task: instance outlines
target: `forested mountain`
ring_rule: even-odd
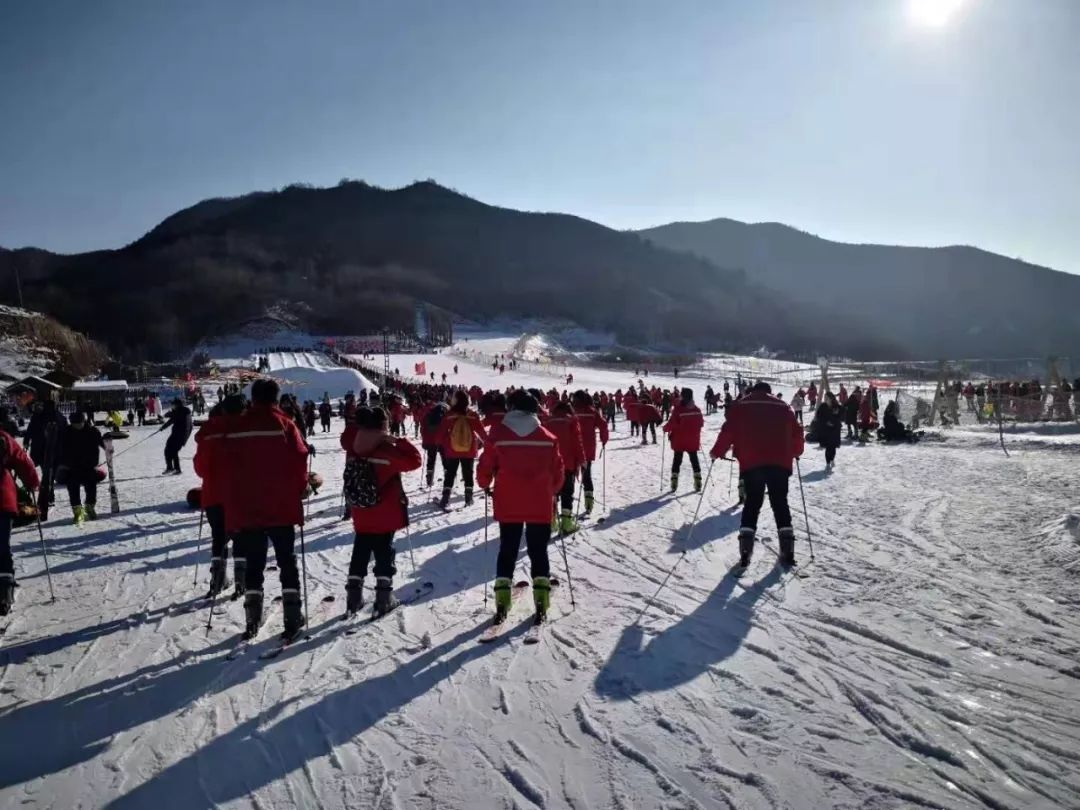
[[[656,246],[644,238],[563,214],[526,213],[487,205],[428,181],[389,191],[360,182],[344,182],[330,189],[297,186],[230,199],[210,199],[173,215],[136,242],[121,249],[66,256],[34,250],[0,251],[0,278],[13,279],[12,266],[18,262],[26,303],[102,340],[123,357],[170,357],[208,334],[220,333],[283,302],[306,314],[309,330],[345,334],[412,325],[415,302],[423,301],[475,319],[502,316],[556,317],[615,332],[624,343],[703,349],[750,349],[765,345],[780,350],[876,356],[903,348],[877,336],[865,325],[823,333],[819,324],[835,315],[829,307],[799,306],[763,287],[740,270]],[[14,283],[4,282],[4,300],[14,300]]]
[[[697,223],[675,223],[638,232],[656,245],[688,252],[724,266],[743,269],[750,280],[778,291],[792,299],[854,313],[875,324],[880,334],[903,346],[908,354],[927,359],[942,358],[1080,356],[1080,276],[1067,274],[970,247],[921,248],[832,242],[777,223],[746,224],[725,218]],[[827,325],[826,329],[844,331],[852,328],[843,316]]]

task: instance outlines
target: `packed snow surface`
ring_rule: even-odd
[[[273,352],[267,355],[270,366],[268,375],[278,380],[283,393],[295,394],[300,400],[320,400],[327,392],[331,398],[340,398],[350,392],[358,394],[361,390],[376,391],[380,390],[367,377],[353,369],[334,365],[324,354],[311,352]]]
[[[771,549],[761,546],[743,578],[733,576],[738,518],[731,468],[723,461],[711,468],[694,532],[689,530],[698,503],[686,464],[678,495],[667,494],[662,445],[638,446],[621,419],[595,475],[606,521],[589,522],[565,543],[577,608],[572,609],[563,557],[552,545],[552,569],[560,579],[544,644],[523,646],[528,599],[517,605],[504,640],[490,646],[476,643],[492,605],[483,594],[494,573],[496,529],[485,535],[485,500],[446,515],[432,506],[418,474],[410,475],[412,538],[398,537],[399,594],[431,581],[431,594],[350,636],[339,632],[351,532],[340,519],[341,454],[334,434],[316,434],[314,468],[326,478],[305,530],[311,635],[269,662],[250,652],[227,662],[243,622],[241,603],[221,601],[207,631],[207,538],[183,497],[193,485],[190,444],[182,453],[184,476],[160,478],[163,437],[138,428],[116,450],[121,509],[75,529],[63,497],[44,529],[57,600],[51,604],[35,527],[20,529],[13,538],[21,593],[0,642],[0,807],[55,808],[649,808],[1074,808],[1080,806],[1080,585],[1080,500],[1075,489],[1080,435],[1059,430],[1051,443],[1034,430],[1007,435],[1008,458],[991,431],[961,428],[913,446],[843,445],[831,476],[817,448],[808,448],[801,465],[815,560],[812,564],[798,484],[791,487],[804,580],[775,568]],[[461,372],[463,383],[550,385],[544,375],[486,376],[470,365]],[[281,626],[280,605],[273,605],[258,651]],[[723,423],[719,414],[707,418],[706,447]],[[279,592],[276,571],[267,572],[267,601]],[[760,533],[776,538],[766,507]]]

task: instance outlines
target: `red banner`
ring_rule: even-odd
[[[426,362],[415,363],[414,369],[417,376],[426,376],[427,373],[426,368]]]

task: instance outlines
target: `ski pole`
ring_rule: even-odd
[[[409,554],[413,574],[414,578],[416,574],[416,567],[411,540],[411,528],[408,516],[408,508],[406,505],[406,542]]]
[[[43,532],[40,515],[40,510],[38,507],[37,500],[32,491],[28,491],[35,509],[37,526],[47,577],[48,584],[50,592],[50,601],[55,602],[55,595],[51,578],[51,574]]]
[[[605,516],[607,515],[606,502],[606,446],[601,450],[602,472],[603,483],[602,492],[602,497],[603,501],[602,508]]]
[[[728,497],[730,498],[732,491],[733,482],[734,474],[734,466],[733,464],[729,466],[729,488]]]
[[[484,497],[485,512],[484,533],[484,544],[485,558],[488,553],[489,519],[489,503],[490,497]],[[488,578],[485,576],[484,601],[485,611],[488,607]]]
[[[199,561],[201,550],[201,542],[203,531],[203,525],[205,514],[205,510],[200,510],[200,517],[196,557],[196,563],[193,584],[193,588],[197,586],[198,577]]]
[[[210,631],[211,627],[214,608],[216,604],[216,598],[219,592],[215,591],[211,597],[211,601],[206,628],[206,635],[209,636]]]
[[[160,431],[154,431],[149,435],[130,445],[114,455],[114,459],[135,448],[157,435]]]
[[[580,514],[580,506],[582,497],[584,482],[584,476],[582,473],[581,479],[579,483],[577,497],[575,505],[575,517]]]
[[[813,548],[812,538],[810,530],[805,495],[801,473],[801,468],[798,457],[795,459],[804,513],[804,518],[806,523],[807,537],[809,546],[811,562],[815,559]]]
[[[304,531],[304,526],[301,522],[300,527],[301,559],[303,579],[304,624],[310,632],[310,627],[308,613],[307,576],[306,567],[306,551]]]
[[[564,567],[566,572],[572,609],[576,609],[576,605],[572,581],[565,544],[565,537],[564,533],[560,532],[559,536],[561,553],[564,561]]]
[[[666,440],[661,443],[661,460],[659,481],[660,487],[660,493],[663,494],[664,488],[664,462],[666,446]]]
[[[698,516],[715,464],[714,458],[710,465],[688,533],[685,543],[687,547],[680,555],[650,599],[646,601],[636,618],[632,626],[637,626],[651,602],[659,595],[678,566],[689,552],[689,542],[692,537],[697,522]]]

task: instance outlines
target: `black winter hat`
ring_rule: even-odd
[[[507,403],[510,409],[524,412],[534,414],[538,413],[539,405],[536,399],[529,393],[523,390],[517,390],[509,398]]]

